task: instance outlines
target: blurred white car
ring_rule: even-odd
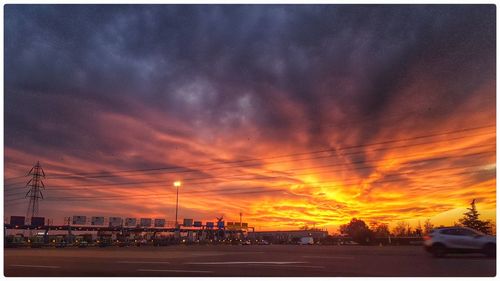
[[[433,229],[428,235],[424,237],[424,245],[425,249],[436,257],[440,257],[444,256],[448,253],[482,253],[490,257],[496,256],[496,238],[493,236],[487,235],[473,229],[465,227],[446,227],[442,228]]]
[[[314,241],[313,237],[304,237],[300,238],[300,239],[298,243],[300,245],[314,245]]]

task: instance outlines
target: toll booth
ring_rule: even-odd
[[[14,235],[10,235],[6,236],[5,243],[5,247],[8,248],[14,248],[23,247],[27,246],[27,242],[25,237],[21,234],[18,234]]]

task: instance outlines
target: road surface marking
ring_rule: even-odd
[[[29,265],[13,264],[15,265],[10,265],[8,266],[15,267],[22,267],[39,268],[60,268],[60,266],[51,266],[35,265]]]
[[[139,269],[136,271],[149,272],[171,272],[188,273],[213,273],[213,271],[207,271],[189,270],[171,270],[153,269]]]
[[[250,254],[248,253],[255,254],[263,254],[267,252],[254,252],[250,251],[246,252],[247,251],[243,251],[241,252],[228,252],[225,254]]]
[[[278,265],[272,264],[274,265],[268,265],[271,266],[285,267],[290,268],[325,268],[325,266],[315,266],[299,265]],[[262,266],[267,266],[265,265],[264,265]]]
[[[126,264],[170,264],[170,262],[156,261],[118,261],[115,263]]]
[[[189,262],[184,264],[203,265],[222,265],[241,264],[272,264],[281,265],[296,264],[300,264],[309,263],[307,262],[289,262],[269,261],[262,261],[264,262],[256,261],[237,261],[233,262]]]
[[[304,258],[313,258],[330,259],[354,259],[354,257],[344,256],[329,256],[331,257],[325,256],[327,257],[323,256],[301,256]]]

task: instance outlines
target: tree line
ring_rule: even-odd
[[[362,219],[352,218],[349,223],[341,225],[339,229],[342,234],[345,234],[351,237],[353,241],[362,244],[370,244],[377,238],[400,237],[421,237],[429,233],[429,232],[436,227],[431,223],[430,219],[426,219],[423,225],[419,222],[413,229],[408,222],[402,221],[398,222],[392,230],[389,229],[389,225],[385,223],[372,222],[368,225]],[[486,234],[493,234],[494,224],[489,220],[479,220],[480,215],[475,205],[475,200],[472,200],[471,205],[463,215],[459,222],[455,222],[454,226],[462,226],[471,228],[482,232]]]

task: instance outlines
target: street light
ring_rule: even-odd
[[[179,181],[175,181],[173,184],[176,189],[177,189],[176,194],[177,192],[176,201],[176,205],[175,222],[175,227],[178,228],[178,203],[179,189],[180,185],[181,187],[181,182]]]

